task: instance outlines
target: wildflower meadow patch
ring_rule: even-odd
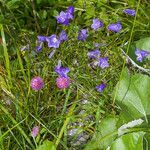
[[[15,150],[19,149],[24,150],[100,150],[132,150],[136,149],[141,150],[146,150],[150,148],[150,136],[149,132],[150,98],[150,29],[149,23],[150,15],[150,4],[148,0],[129,1],[121,0],[123,1],[91,0],[87,1],[81,0],[37,0],[33,1],[13,0],[0,1],[1,10],[0,17],[0,99],[0,149],[5,150]]]

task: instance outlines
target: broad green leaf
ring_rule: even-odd
[[[150,146],[150,133],[146,133],[143,140],[143,146],[144,150],[149,150]]]
[[[147,115],[150,115],[150,89],[150,77],[149,77],[146,75],[139,74],[131,75],[130,76],[126,69],[124,69],[122,78],[118,84],[117,85],[117,91],[116,100],[119,106],[121,107],[122,111],[122,115],[123,115],[125,120],[128,121],[129,121],[143,117],[144,117],[147,122],[148,120]]]
[[[110,150],[142,150],[143,148],[143,138],[145,134],[144,132],[139,132],[135,133],[130,133],[122,136],[113,142],[113,143],[110,148]]]
[[[53,142],[49,141],[50,140],[45,140],[42,145],[41,145],[35,150],[56,150],[56,147]]]
[[[116,125],[117,121],[117,118],[109,117],[101,121],[98,127],[98,130],[91,141],[86,145],[85,150],[90,150],[105,149],[111,144],[116,137],[114,133],[117,129]]]
[[[142,49],[143,50],[150,51],[150,37],[146,37],[148,38],[139,39],[141,40],[135,42],[136,46],[136,48]]]

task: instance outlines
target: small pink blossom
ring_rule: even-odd
[[[40,130],[39,126],[36,126],[32,128],[31,136],[34,138],[39,134],[39,130]]]
[[[41,90],[44,86],[44,82],[42,78],[38,76],[37,76],[33,78],[32,79],[30,85],[32,89],[36,91]]]
[[[59,76],[56,80],[56,84],[58,88],[63,89],[68,88],[70,84],[70,80],[69,77],[63,77]]]

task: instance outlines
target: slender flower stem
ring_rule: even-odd
[[[139,0],[138,3],[136,10],[136,13],[133,24],[131,31],[128,45],[126,54],[128,54],[128,53],[131,43],[132,38],[135,25],[137,15],[140,3],[141,0]],[[114,106],[117,94],[118,90],[119,89],[120,85],[118,85],[118,88],[116,88],[114,97],[112,105]],[[125,66],[126,62],[126,61],[125,59],[122,67],[122,69],[119,80],[120,81],[123,74],[123,70]]]

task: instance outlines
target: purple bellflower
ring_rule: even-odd
[[[142,62],[144,58],[148,56],[149,54],[150,56],[150,52],[144,50],[136,49],[135,54],[137,57],[137,61]]]
[[[122,11],[124,12],[124,13],[128,15],[135,16],[135,10],[133,9],[126,9]]]
[[[104,83],[101,84],[96,86],[97,91],[100,92],[104,92],[102,91],[106,88],[106,84]]]
[[[57,74],[62,77],[67,77],[68,72],[69,74],[70,69],[66,67],[67,68],[63,67],[58,67],[57,65],[54,69]]]
[[[98,19],[93,19],[93,25],[92,23],[91,28],[95,30],[96,32],[99,28],[103,27],[103,22]]]
[[[103,69],[109,67],[108,58],[106,57],[102,58],[99,58],[98,60],[98,64],[97,65]]]
[[[38,35],[37,38],[38,38],[38,42],[45,42],[46,40],[46,36],[42,36]]]
[[[97,48],[96,50],[89,51],[87,54],[90,59],[94,59],[99,58],[100,54],[100,52]]]
[[[87,29],[83,29],[79,32],[78,36],[78,40],[85,41],[87,37]]]
[[[68,37],[65,31],[63,29],[59,35],[59,39],[61,43],[62,42],[68,40]]]
[[[74,16],[74,7],[73,6],[69,6],[67,10],[66,11],[67,15],[68,13],[68,19],[69,19],[73,20]]]
[[[51,36],[46,38],[46,39],[48,43],[48,47],[51,48],[51,47],[55,48],[59,48],[60,40],[58,39],[57,38],[55,34],[51,35]]]
[[[120,32],[120,31],[122,28],[122,26],[120,22],[116,22],[118,23],[111,24],[108,26],[108,30],[116,32]]]
[[[67,12],[61,11],[59,15],[57,16],[56,17],[58,23],[65,25],[69,25],[69,16]]]

